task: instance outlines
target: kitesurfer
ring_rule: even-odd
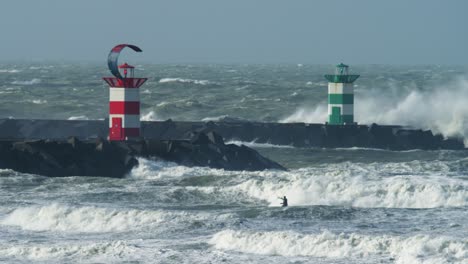
[[[282,204],[281,202],[282,207],[287,207],[288,205],[288,201],[286,197],[286,196],[281,197],[283,198],[280,197],[278,198],[282,200]]]

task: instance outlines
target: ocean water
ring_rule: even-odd
[[[328,263],[468,263],[468,151],[391,151],[359,148],[343,149],[298,148],[234,141],[235,144],[245,144],[288,167],[289,171],[234,172],[207,168],[190,168],[167,162],[140,158],[140,166],[133,169],[125,179],[117,179],[73,176],[62,178],[51,178],[0,169],[0,262],[11,263]],[[333,66],[325,65],[137,65],[137,74],[150,79],[141,89],[143,120],[210,120],[226,117],[265,121],[290,122],[324,122],[326,118],[326,83],[322,75],[333,71]],[[431,129],[446,136],[465,136],[467,131],[468,104],[464,101],[468,94],[468,66],[407,66],[357,65],[350,70],[363,76],[356,81],[356,120],[360,123],[398,124]],[[0,64],[0,118],[100,119],[106,117],[108,94],[101,77],[108,75],[105,65],[82,64]],[[288,196],[290,207],[281,209],[278,196]]]

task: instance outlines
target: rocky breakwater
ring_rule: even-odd
[[[407,128],[400,126],[379,125],[375,124],[369,125],[338,125],[316,124],[294,123],[270,123],[248,122],[211,122],[194,124],[179,122],[166,121],[156,124],[147,124],[148,127],[153,126],[163,131],[167,134],[175,135],[180,134],[189,129],[191,130],[196,129],[200,131],[214,131],[220,134],[225,140],[238,140],[247,142],[266,143],[278,145],[290,145],[298,147],[343,148],[357,147],[386,149],[393,150],[401,150],[420,149],[427,150],[446,149],[457,150],[465,148],[463,139],[455,137],[447,138],[439,134],[434,134],[429,130]]]
[[[285,170],[282,166],[262,156],[254,150],[244,146],[239,146],[230,144],[226,145],[221,137],[215,133],[191,132],[186,140],[141,140],[121,142],[110,142],[102,139],[81,141],[76,138],[72,137],[65,141],[51,140],[17,141],[0,141],[0,169],[12,169],[16,171],[54,177],[81,176],[124,177],[133,167],[138,166],[137,156],[152,158],[156,158],[174,162],[188,166],[202,166],[230,170],[255,170],[274,169]]]

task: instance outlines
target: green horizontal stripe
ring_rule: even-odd
[[[354,95],[352,94],[329,94],[328,97],[328,103],[331,104],[353,104],[354,102]]]

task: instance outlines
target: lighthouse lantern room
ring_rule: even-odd
[[[138,78],[134,77],[134,71],[135,67],[126,63],[118,65],[118,57],[120,52],[123,48],[128,47],[138,52],[142,50],[133,45],[121,44],[114,47],[111,51],[108,58],[108,65],[110,70],[114,77],[103,77],[109,86],[109,134],[108,139],[111,141],[123,141],[140,137],[140,100],[139,87],[145,83],[148,78]]]
[[[333,125],[354,124],[354,91],[353,82],[360,77],[357,75],[349,75],[349,66],[342,63],[338,65],[336,65],[335,74],[325,75],[325,77],[328,81],[328,123]]]

